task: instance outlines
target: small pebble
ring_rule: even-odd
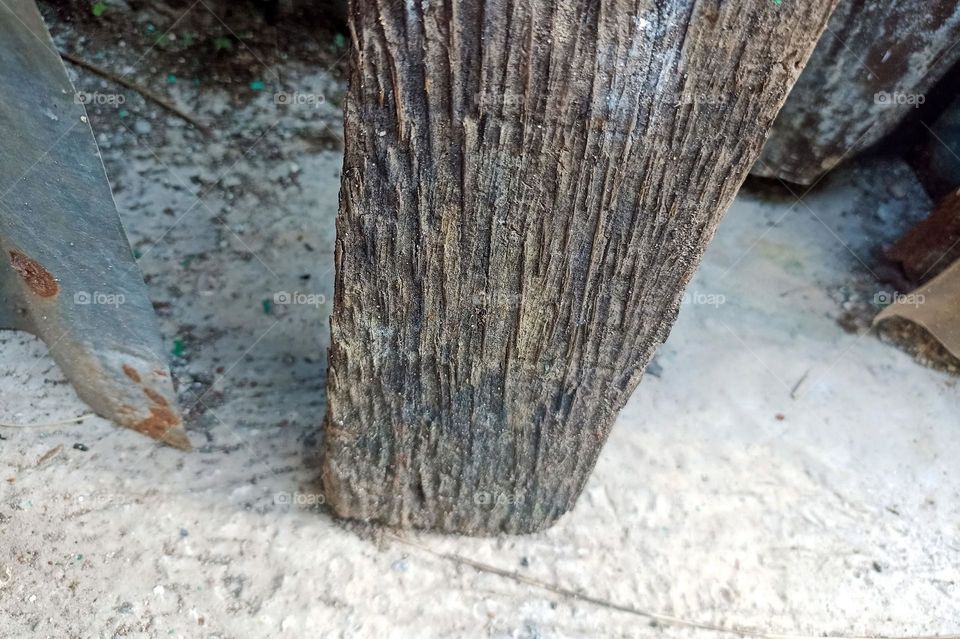
[[[85,452],[89,450],[87,446],[82,443],[78,443],[73,444],[73,448],[77,450]]]

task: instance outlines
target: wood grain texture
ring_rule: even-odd
[[[892,132],[915,108],[947,70],[960,58],[960,0],[841,0],[807,66],[778,117],[752,174],[811,185],[818,177]]]
[[[589,476],[612,424],[677,315],[680,297],[720,219],[760,150],[764,136],[826,22],[835,0],[775,3],[769,0],[631,2],[620,0],[515,0],[406,2],[358,0],[349,8],[354,51],[345,114],[346,143],[336,255],[337,275],[329,376],[323,477],[329,504],[344,517],[468,534],[521,533],[542,529],[572,507]]]

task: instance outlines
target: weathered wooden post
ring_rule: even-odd
[[[573,505],[596,461],[611,425],[676,316],[680,297],[720,219],[760,150],[765,134],[829,17],[836,0],[774,0],[629,2],[625,0],[556,0],[388,2],[355,1],[349,9],[354,49],[346,114],[346,143],[337,244],[337,276],[329,377],[324,479],[328,500],[340,516],[471,534],[532,532],[550,524]]]

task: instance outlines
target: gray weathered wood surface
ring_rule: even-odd
[[[841,0],[810,60],[774,124],[768,140],[751,174],[810,185],[821,175],[883,138],[922,103],[939,78],[960,58],[960,0]]]
[[[350,6],[354,48],[346,114],[346,144],[337,241],[337,276],[329,376],[324,479],[328,501],[339,515],[397,525],[475,534],[530,532],[548,525],[575,503],[616,417],[676,316],[681,296],[712,234],[761,148],[763,138],[828,19],[835,0],[775,3],[771,0],[631,2],[620,0],[538,0],[408,3],[358,0]]]

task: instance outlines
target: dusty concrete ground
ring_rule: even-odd
[[[91,106],[90,113],[120,210],[162,323],[195,451],[186,455],[94,417],[62,427],[0,428],[0,637],[576,637],[717,636],[565,596],[469,565],[451,554],[629,607],[708,624],[794,634],[940,634],[960,631],[960,496],[956,474],[959,445],[957,379],[925,368],[866,333],[847,333],[836,320],[885,291],[873,276],[872,237],[891,238],[925,211],[921,189],[897,161],[864,162],[830,178],[800,202],[783,191],[744,191],[728,215],[691,287],[675,330],[621,417],[578,507],[549,532],[527,537],[466,539],[402,533],[407,541],[331,519],[316,491],[339,164],[340,39],[330,30],[308,38],[262,28],[253,14],[220,15],[226,26],[200,2],[177,22],[183,10],[111,8],[95,19],[86,5],[43,7],[60,46],[170,97],[214,130],[208,140],[151,103],[83,71],[76,74],[78,89],[126,96],[125,104]],[[87,413],[40,343],[28,335],[0,331],[0,422],[24,425],[63,420]],[[276,91],[325,99],[277,105]]]

